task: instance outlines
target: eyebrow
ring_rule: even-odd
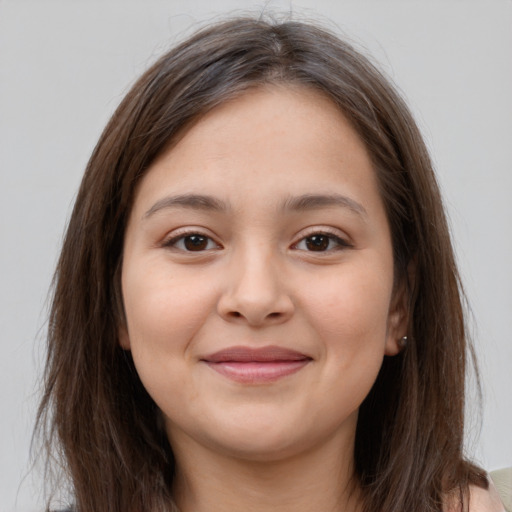
[[[353,212],[365,218],[367,217],[367,212],[363,205],[353,199],[343,195],[335,193],[329,194],[306,194],[295,197],[291,197],[287,198],[284,204],[284,209],[287,210],[298,211],[311,210],[329,207],[340,207],[347,208]]]
[[[282,209],[285,211],[304,211],[332,207],[341,207],[346,208],[366,219],[367,213],[364,207],[358,202],[346,196],[335,193],[330,194],[305,194],[298,196],[290,196],[283,202]],[[222,212],[228,211],[229,207],[227,203],[219,199],[212,196],[199,194],[180,194],[182,195],[169,196],[165,197],[158,201],[144,214],[143,218],[147,218],[162,210],[176,207],[198,210]]]
[[[197,194],[182,194],[184,195],[168,196],[158,201],[144,214],[144,218],[149,217],[161,210],[175,207],[188,208],[197,210],[214,211],[225,211],[229,208],[226,203],[212,196]]]

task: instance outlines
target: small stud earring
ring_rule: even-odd
[[[402,350],[403,349],[407,346],[408,341],[408,337],[407,336],[403,336],[400,340],[399,338],[398,344]]]

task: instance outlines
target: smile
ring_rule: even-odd
[[[295,351],[275,346],[269,346],[256,349],[242,346],[225,349],[205,357],[201,360],[215,371],[231,380],[241,383],[249,384],[268,383],[298,372],[313,359],[309,356]]]

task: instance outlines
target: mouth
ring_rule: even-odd
[[[200,359],[212,369],[225,377],[236,382],[248,384],[269,383],[293,374],[299,371],[312,361],[311,357],[299,352],[275,346],[256,348],[238,346],[225,349]]]

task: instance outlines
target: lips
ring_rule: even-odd
[[[306,366],[313,359],[302,353],[276,346],[270,346],[255,348],[237,346],[218,351],[201,359],[212,369],[225,377],[240,383],[253,384],[273,382],[297,372]]]

